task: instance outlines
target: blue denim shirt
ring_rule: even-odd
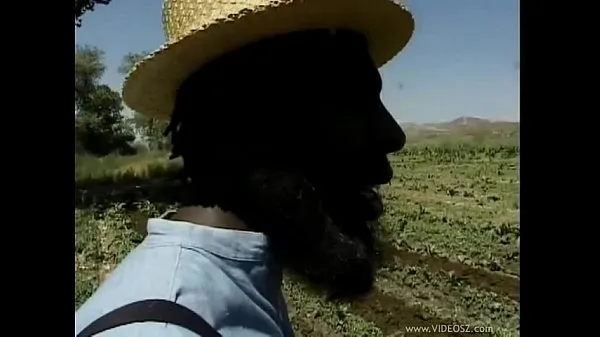
[[[282,271],[274,262],[267,250],[267,239],[263,234],[204,226],[178,221],[157,218],[148,220],[148,237],[129,254],[86,302],[75,312],[75,335],[96,319],[114,309],[132,302],[144,299],[165,299],[174,301],[196,312],[225,337],[232,336],[264,337],[269,336],[289,337],[293,335],[281,289]],[[106,331],[98,335],[108,337],[196,336],[192,331],[171,324],[148,322],[131,324]]]

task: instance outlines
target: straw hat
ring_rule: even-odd
[[[168,119],[172,113],[177,89],[186,78],[208,62],[226,53],[260,40],[288,33],[305,30],[325,28],[351,29],[363,33],[368,39],[373,59],[379,68],[406,46],[413,32],[414,24],[412,16],[406,7],[397,0],[165,0],[163,7],[163,22],[167,43],[138,63],[126,77],[123,89],[123,99],[130,108],[149,117]]]

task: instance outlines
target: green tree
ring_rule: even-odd
[[[105,65],[103,64],[104,52],[98,48],[85,45],[87,46],[75,46],[75,100],[76,108],[80,108],[86,105],[87,101],[100,82],[100,80],[106,69]]]
[[[163,134],[168,124],[168,121],[150,118],[136,112],[134,115],[133,122],[136,129],[142,138],[147,144],[150,149],[167,150],[170,144],[168,139]],[[124,75],[130,72],[137,63],[149,54],[148,50],[136,53],[129,53],[124,56],[118,71]]]
[[[134,53],[130,52],[124,56],[123,57],[121,64],[118,69],[119,73],[123,74],[124,75],[128,74],[138,62],[145,58],[150,52],[148,51],[140,51],[142,52]]]
[[[134,133],[130,123],[122,115],[122,101],[119,94],[106,85],[100,84],[100,80],[105,70],[103,59],[103,53],[99,48],[88,46],[75,46],[75,131],[76,151],[85,152],[100,156],[115,152],[122,154],[131,154],[135,152],[131,144],[135,139]]]
[[[96,5],[108,5],[113,0],[75,0],[75,26],[80,27],[82,23],[82,19],[81,18],[86,12],[94,10]]]

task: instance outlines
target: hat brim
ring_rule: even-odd
[[[166,44],[138,63],[125,80],[122,93],[125,104],[135,111],[152,118],[168,119],[173,112],[177,89],[186,78],[206,63],[226,53],[263,39],[297,31],[328,28],[348,29],[360,32],[366,36],[372,57],[377,66],[381,67],[403,49],[413,35],[414,23],[412,15],[403,5],[390,0],[287,0],[271,6],[267,6],[226,18],[203,29],[194,31],[178,41]]]

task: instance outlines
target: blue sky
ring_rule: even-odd
[[[504,120],[518,120],[519,102],[519,73],[515,65],[519,58],[519,41],[518,0],[407,0],[407,4],[415,16],[416,30],[409,45],[389,63],[380,69],[384,82],[382,94],[383,100],[396,119],[403,122],[432,122],[447,121],[460,116],[473,116]],[[103,80],[115,90],[120,90],[123,78],[117,71],[123,56],[129,52],[157,49],[164,41],[161,23],[161,8],[163,0],[114,0],[109,6],[100,6],[93,12],[86,14],[83,19],[83,26],[75,30],[77,44],[87,44],[96,46],[104,50],[107,70]]]

